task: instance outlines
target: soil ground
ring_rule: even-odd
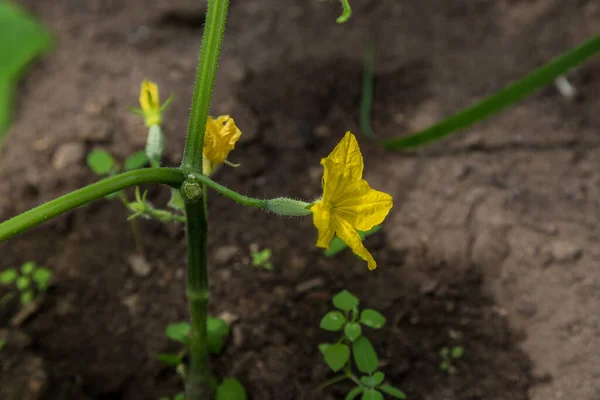
[[[234,315],[233,333],[223,356],[212,361],[217,373],[240,378],[254,399],[342,399],[344,386],[315,395],[314,388],[329,376],[316,346],[330,337],[318,329],[319,318],[330,308],[329,297],[344,287],[358,295],[367,306],[381,310],[390,321],[385,329],[371,333],[388,379],[415,400],[600,399],[600,347],[599,290],[600,128],[600,61],[597,57],[568,75],[579,96],[570,102],[550,86],[516,107],[449,140],[413,152],[385,152],[359,133],[357,118],[361,86],[363,42],[374,37],[378,48],[373,124],[378,135],[389,138],[421,129],[499,88],[600,30],[600,5],[588,0],[449,0],[355,1],[351,23],[337,26],[338,2],[261,0],[233,0],[213,104],[213,114],[230,113],[244,132],[242,141],[230,158],[243,167],[222,169],[214,178],[241,192],[265,198],[283,195],[311,199],[320,194],[320,161],[348,129],[358,134],[365,157],[365,175],[373,187],[393,194],[396,203],[382,230],[367,240],[380,266],[372,273],[349,252],[327,259],[313,245],[317,235],[309,219],[280,219],[212,195],[210,207],[211,312]],[[0,358],[0,399],[152,399],[176,393],[182,387],[174,373],[154,359],[158,353],[174,349],[163,333],[167,324],[186,319],[184,234],[180,227],[140,222],[149,272],[134,271],[129,260],[137,251],[124,208],[116,202],[101,201],[47,223],[1,245],[0,270],[33,260],[55,270],[55,281],[37,313],[15,329],[6,323],[16,307],[0,309],[1,333],[10,339]],[[54,52],[36,64],[20,87],[16,120],[0,154],[0,220],[97,179],[85,166],[84,155],[93,148],[104,148],[120,158],[143,147],[146,133],[143,123],[125,110],[136,103],[140,81],[146,77],[159,82],[164,99],[170,91],[176,96],[166,116],[168,165],[179,164],[205,10],[202,1],[96,0],[22,1],[50,27],[58,41]],[[439,370],[439,349],[456,344],[466,349],[454,377]],[[274,272],[257,271],[249,263],[251,245],[273,249]],[[157,205],[168,201],[167,190],[151,188],[151,197]]]

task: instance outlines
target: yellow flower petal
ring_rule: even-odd
[[[355,254],[367,262],[368,269],[372,270],[376,269],[376,262],[372,256],[364,246],[360,237],[356,231],[350,223],[336,215],[333,216],[336,235],[341,239],[350,247]]]
[[[317,246],[323,248],[328,248],[331,241],[335,233],[331,221],[331,215],[330,211],[326,205],[324,205],[322,201],[318,201],[311,207],[311,211],[313,214],[313,222],[318,231]]]
[[[148,80],[144,80],[141,85],[139,100],[141,108],[144,114],[146,125],[149,127],[153,125],[161,125],[161,114],[159,98],[159,90],[157,84]]]
[[[348,132],[329,155],[320,161],[324,168],[323,183],[323,199],[325,203],[328,203],[333,195],[341,190],[350,182],[361,179],[364,165],[362,155],[356,139],[352,133]]]
[[[160,109],[159,100],[159,92],[157,84],[153,82],[148,80],[144,80],[141,85],[140,95],[139,99],[141,108],[145,112],[151,112],[156,111]]]
[[[234,148],[241,135],[241,131],[236,126],[233,118],[227,116],[221,116],[215,119],[208,117],[207,123],[203,153],[205,158],[211,163],[213,168],[224,162],[228,155]]]
[[[389,194],[372,189],[366,181],[361,179],[346,186],[342,192],[336,194],[335,199],[332,200],[332,206],[335,210],[335,213],[341,216],[353,226],[357,230],[366,231],[381,223],[386,217],[393,205],[393,199]]]

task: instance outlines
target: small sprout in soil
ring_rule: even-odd
[[[349,291],[344,290],[333,296],[332,303],[336,309],[325,314],[320,323],[321,329],[331,332],[339,332],[340,337],[334,343],[323,343],[318,346],[319,350],[323,355],[325,362],[336,375],[320,385],[316,391],[320,391],[332,384],[347,379],[353,381],[357,386],[349,391],[345,399],[350,400],[357,398],[360,394],[362,399],[384,399],[384,394],[393,398],[402,399],[407,398],[403,392],[387,384],[383,384],[385,377],[384,372],[378,371],[379,361],[376,350],[364,334],[366,329],[382,329],[386,322],[386,318],[376,310],[370,309],[359,310],[360,300]],[[354,366],[363,375],[359,377],[354,371]]]
[[[465,352],[463,347],[459,346],[450,347],[443,347],[440,351],[440,356],[442,359],[439,366],[440,370],[447,372],[450,375],[455,375],[457,372],[457,367],[455,366],[455,362],[463,357]]]
[[[184,362],[189,355],[190,337],[191,327],[189,323],[184,322],[169,324],[165,331],[165,335],[170,339],[174,341],[179,342],[182,346],[177,353],[161,353],[156,358],[171,368],[172,366],[185,383],[187,375],[186,366]],[[230,327],[223,319],[216,317],[207,317],[207,343],[209,352],[214,355],[218,355],[222,352],[226,340],[230,333]],[[216,395],[216,400],[245,400],[246,396],[244,388],[236,379],[228,377],[224,379],[222,383],[218,385]],[[175,400],[184,399],[183,394],[179,394],[172,398]],[[162,398],[171,400],[167,397]]]
[[[0,339],[0,350],[1,352],[4,348],[6,344],[6,340],[2,339]]]
[[[18,270],[14,268],[10,268],[5,270],[0,273],[0,285],[8,287],[13,287],[18,291],[21,305],[26,305],[38,299],[49,287],[52,276],[52,271],[46,267],[37,266],[34,262],[28,261]],[[0,299],[0,304],[3,304],[11,298],[14,294],[10,293]]]
[[[257,268],[261,268],[268,271],[272,271],[274,269],[273,265],[271,261],[272,251],[268,248],[259,251],[257,247],[251,247],[251,253],[252,265]]]

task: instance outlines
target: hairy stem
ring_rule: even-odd
[[[126,172],[100,181],[57,198],[12,218],[0,224],[0,242],[10,238],[24,231],[34,227],[54,217],[123,189],[140,184],[158,183],[168,185],[175,188],[179,188],[184,179],[184,175],[179,169],[165,168],[150,168]]]
[[[199,58],[199,62],[193,96],[186,141],[182,163],[182,168],[191,171],[202,171],[202,152],[206,125],[218,63],[226,22],[229,0],[209,0],[205,26]]]
[[[267,207],[267,200],[248,197],[240,194],[222,185],[221,185],[200,173],[191,173],[187,175],[190,176],[195,180],[203,185],[204,192],[206,191],[206,187],[209,187],[219,193],[225,196],[230,198],[240,204],[251,207],[258,208],[263,208],[263,209]]]
[[[207,205],[205,192],[201,202],[186,205],[188,257],[187,293],[191,319],[190,365],[186,392],[188,400],[212,400],[213,391],[208,362],[207,329],[207,309],[209,297],[209,290],[207,264]]]

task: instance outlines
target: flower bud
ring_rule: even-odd
[[[145,151],[148,158],[152,167],[159,167],[162,156],[164,145],[164,137],[162,133],[161,127],[158,125],[151,125],[149,129]]]
[[[267,200],[266,207],[269,211],[279,215],[290,216],[307,216],[311,214],[310,208],[311,204],[301,201],[283,197]]]

